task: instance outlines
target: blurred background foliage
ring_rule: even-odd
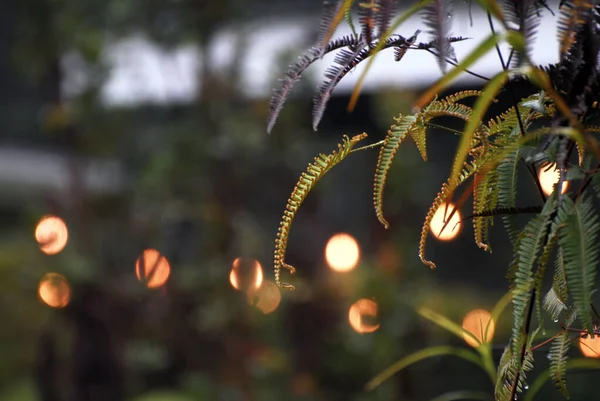
[[[311,84],[300,84],[271,136],[264,134],[268,98],[245,95],[240,78],[243,62],[234,62],[227,68],[209,68],[209,45],[221,29],[237,30],[239,39],[254,21],[276,22],[296,12],[316,23],[321,1],[161,0],[7,0],[0,3],[0,182],[0,323],[0,401],[108,400],[157,401],[212,400],[422,400],[453,389],[491,390],[484,373],[461,362],[439,358],[421,363],[397,375],[373,392],[363,391],[365,382],[402,356],[435,343],[468,346],[418,317],[414,307],[424,304],[458,322],[472,309],[490,309],[506,290],[504,274],[511,253],[504,234],[495,235],[494,259],[474,247],[467,226],[452,243],[431,242],[430,255],[441,262],[439,271],[429,271],[417,261],[417,243],[422,220],[451,163],[444,149],[457,143],[448,135],[431,144],[431,162],[423,164],[413,145],[400,150],[388,183],[386,211],[393,229],[383,231],[372,212],[371,182],[377,155],[373,152],[359,152],[326,176],[300,210],[291,233],[288,258],[298,269],[295,292],[278,295],[248,292],[263,272],[263,286],[272,278],[272,253],[275,234],[288,196],[300,174],[315,154],[331,152],[343,133],[369,132],[371,142],[382,139],[395,114],[409,111],[416,92],[394,89],[365,93],[353,115],[345,113],[346,95],[334,97],[318,134],[309,131]],[[165,52],[190,44],[198,48],[203,59],[193,100],[110,104],[103,100],[103,88],[114,67],[105,56],[110,46],[140,33]],[[324,249],[330,237],[343,231],[353,236],[361,248],[359,265],[348,273],[334,272],[325,262]],[[33,235],[39,220],[49,214],[60,216],[68,228],[68,243],[58,254],[45,254]],[[144,279],[144,266],[135,268],[144,249],[157,249],[169,263],[168,281],[148,289],[160,266]],[[278,56],[280,63],[263,72],[274,86],[285,65],[315,38],[316,26],[307,25],[308,34]],[[363,316],[367,334],[349,324],[349,308],[362,297],[377,302],[376,316]],[[39,284],[48,272],[61,275],[48,291],[69,291],[53,309],[46,304]],[[234,59],[262,57],[247,53],[244,40],[236,40]],[[497,322],[497,356],[501,354],[508,324]],[[550,387],[545,399],[559,399],[559,393]],[[260,308],[268,303],[276,309],[266,315]],[[64,82],[86,82],[75,90]],[[239,289],[233,287],[230,275],[237,277]],[[570,386],[574,399],[579,387]],[[572,381],[590,378],[583,373]]]

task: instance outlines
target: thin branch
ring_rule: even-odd
[[[441,125],[440,125],[433,123],[428,122],[426,125],[429,126],[446,130],[454,133],[460,135],[464,134],[463,133],[462,131],[457,130]]]
[[[362,147],[356,148],[350,151],[350,153],[353,153],[359,151],[366,150],[382,145],[385,141],[386,140],[382,140],[375,143],[368,145]]]
[[[468,69],[464,69],[463,71],[473,76],[481,79],[486,81],[490,81],[490,78],[484,76],[474,72]],[[458,63],[455,62],[449,59],[444,60],[449,64],[454,65],[452,66],[458,67]],[[421,49],[419,50],[424,50],[428,52],[437,57],[438,57],[437,53],[434,51],[430,49]]]
[[[548,339],[533,347],[532,346],[532,351],[534,351],[551,342],[564,332],[565,331],[564,329],[562,330],[552,337]]]

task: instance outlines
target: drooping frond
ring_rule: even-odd
[[[544,308],[550,315],[552,319],[557,321],[561,313],[566,309],[566,305],[559,299],[553,287],[547,293],[544,299],[544,305],[543,303]]]
[[[522,365],[519,362],[519,353],[515,354],[510,343],[506,347],[501,357],[499,365],[495,388],[495,401],[515,401],[512,397],[513,392],[517,393],[522,392],[525,385],[526,373],[533,369],[534,359],[530,343],[526,348]],[[512,390],[518,377],[516,389]],[[532,339],[536,336],[532,335]]]
[[[477,90],[465,90],[446,96],[443,100],[449,103],[455,103],[460,101],[466,98],[473,97],[477,97],[481,96],[484,92]]]
[[[561,6],[560,15],[557,28],[558,28],[559,54],[561,60],[564,57],[574,43],[576,38],[576,34],[580,27],[588,21],[591,9],[594,7],[594,1],[578,0],[573,1],[565,1]]]
[[[325,47],[325,37],[329,34],[332,27],[332,23],[344,5],[344,0],[325,0],[323,3],[323,10],[321,15],[321,19],[318,33],[317,40],[315,47],[323,51],[324,51]]]
[[[359,2],[359,22],[361,26],[361,34],[365,39],[366,43],[371,43],[374,39],[373,35],[375,28],[376,20],[375,22],[375,17],[377,10],[378,5],[375,0],[366,0],[363,2]]]
[[[430,229],[430,225],[434,215],[440,207],[446,200],[453,191],[453,189],[449,181],[442,185],[442,187],[435,199],[426,216],[425,221],[422,227],[419,245],[419,257],[422,263],[428,266],[432,269],[436,267],[435,263],[426,259],[425,256],[425,246]],[[467,163],[464,167],[459,176],[457,185],[462,184],[476,172],[477,166],[475,163]]]
[[[326,43],[328,43],[339,25],[344,18],[348,16],[353,4],[356,0],[326,0],[325,3],[320,26],[319,35],[318,34],[319,41],[316,45],[317,48],[322,49],[324,48]]]
[[[542,298],[543,289],[542,288],[546,271],[550,257],[558,241],[558,233],[562,226],[555,219],[551,226],[550,233],[538,261],[538,267],[535,273],[534,278],[535,302],[537,316],[540,329],[544,329],[544,320],[542,310],[544,305]]]
[[[576,205],[569,197],[565,197],[558,214],[564,222],[564,227],[560,233],[559,242],[565,261],[565,271],[568,283],[569,293],[581,322],[590,333],[593,329],[593,323],[591,315],[591,298],[594,287],[596,273],[598,266],[598,254],[599,248],[597,240],[600,224],[590,197],[582,197]]]
[[[497,185],[498,175],[496,170],[491,170],[482,174],[475,174],[474,178],[473,199],[473,214],[480,213],[486,210],[491,210],[495,209],[497,203],[498,197]],[[482,249],[491,251],[488,239],[488,233],[489,227],[493,222],[493,215],[486,217],[473,217],[473,223],[474,233],[476,245]]]
[[[406,38],[406,43],[400,45],[394,48],[394,61],[398,62],[401,61],[404,56],[410,47],[414,44],[417,39],[418,35],[422,32],[420,30],[416,30],[418,31],[415,31],[414,35],[407,39]]]
[[[286,269],[293,273],[295,272],[295,268],[285,262],[285,257],[291,224],[299,208],[308,194],[323,175],[349,155],[354,146],[360,141],[367,137],[366,132],[351,138],[344,136],[343,144],[338,144],[338,149],[327,155],[321,154],[315,158],[314,163],[309,164],[306,172],[303,172],[300,178],[288,200],[278,231],[275,243],[274,260],[275,282],[280,287],[290,289],[295,288],[291,285],[280,281],[281,269]]]
[[[523,55],[518,51],[515,52],[514,63],[515,66],[521,66],[525,59],[529,59],[531,51],[531,45],[538,27],[541,20],[541,16],[535,4],[535,0],[505,0],[504,5],[504,13],[506,20],[517,26],[519,31],[525,40],[525,54]]]
[[[456,60],[454,50],[448,38],[451,35],[450,30],[452,19],[452,11],[449,0],[434,0],[424,9],[423,16],[423,21],[429,29],[429,32],[435,41],[435,48],[437,53],[438,63],[442,72],[446,73],[446,58]]]
[[[519,156],[519,148],[515,151],[510,153],[499,165],[497,169],[498,175],[498,179],[497,183],[498,189],[498,206],[502,208],[514,208],[516,204],[517,185]],[[502,218],[504,225],[512,244],[516,242],[518,233],[516,216],[512,215],[503,215]]]
[[[289,96],[294,85],[299,80],[306,69],[321,57],[321,54],[325,54],[339,49],[343,47],[354,46],[358,45],[358,38],[351,36],[344,36],[330,42],[322,51],[320,48],[314,47],[306,51],[295,64],[291,65],[281,81],[281,86],[273,92],[270,102],[270,108],[267,120],[267,133],[270,133],[281,111],[285,102]]]
[[[326,70],[325,75],[326,79],[320,87],[314,101],[313,114],[313,130],[316,131],[325,110],[326,105],[334,89],[341,79],[364,58],[359,60],[358,56],[364,49],[362,39],[360,44],[352,46],[347,49],[343,49],[334,57],[334,64]]]
[[[553,289],[557,297],[562,303],[566,305],[569,297],[568,285],[566,273],[565,268],[565,262],[563,254],[560,248],[556,256],[555,263],[555,267],[553,279]]]
[[[408,133],[412,131],[417,121],[416,115],[400,115],[396,120],[396,124],[392,126],[387,135],[383,145],[381,146],[376,169],[374,181],[374,206],[378,220],[383,224],[386,229],[389,228],[389,224],[383,215],[383,196],[389,170],[390,170],[394,157],[400,145],[406,137]]]
[[[553,340],[549,350],[550,366],[550,376],[555,385],[568,400],[570,397],[566,385],[567,355],[571,342],[568,331],[564,330],[555,340]]]
[[[376,18],[376,24],[377,30],[376,35],[378,38],[387,32],[391,20],[394,15],[395,10],[396,2],[395,0],[378,0],[376,1],[378,12]]]
[[[556,197],[552,196],[547,200],[542,212],[531,220],[520,234],[515,247],[515,260],[513,261],[514,271],[514,279],[512,284],[513,306],[513,320],[512,341],[514,354],[518,353],[527,337],[526,327],[525,323],[528,317],[528,309],[532,308],[531,302],[535,302],[531,295],[537,285],[536,281],[544,278],[534,277],[533,269],[543,248],[546,246],[549,234],[552,215],[556,207]]]

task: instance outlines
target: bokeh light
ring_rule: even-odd
[[[167,281],[170,275],[170,265],[167,259],[155,249],[146,249],[137,259],[135,267],[138,280],[145,282],[148,288],[157,288],[163,286]]]
[[[434,215],[430,224],[430,229],[433,235],[437,238],[444,241],[451,240],[457,236],[460,231],[462,225],[460,212],[457,210],[450,216],[455,207],[453,204],[442,203]],[[444,229],[444,226],[449,216],[451,219]]]
[[[488,311],[481,309],[470,311],[464,318],[462,324],[462,328],[466,331],[470,332],[472,335],[480,341],[478,342],[466,333],[463,333],[463,337],[468,344],[474,347],[478,347],[482,343],[488,343],[493,337],[495,329],[495,324],[490,313]],[[486,334],[486,329],[487,331],[487,337]]]
[[[540,169],[538,174],[538,178],[543,191],[545,195],[549,196],[553,192],[554,186],[559,180],[559,171],[555,163],[551,164],[545,163]],[[569,183],[566,181],[563,183],[561,193],[565,193],[568,188]]]
[[[48,273],[43,276],[39,283],[38,290],[38,294],[41,300],[49,306],[55,308],[63,308],[70,302],[70,287],[65,277],[56,273]]]
[[[585,336],[581,336],[579,342],[579,346],[582,353],[585,357],[594,358],[600,358],[600,336],[596,334],[593,339],[589,335]]]
[[[328,242],[325,249],[325,257],[328,264],[331,269],[337,272],[348,272],[356,267],[360,258],[360,249],[357,241],[351,235],[344,233],[340,233],[331,237]]]
[[[368,299],[360,299],[350,307],[348,317],[351,326],[357,333],[371,333],[375,331],[380,327],[380,323],[375,323],[378,313],[378,306],[375,301]]]
[[[249,294],[253,293],[260,288],[263,282],[263,270],[261,264],[256,260],[237,257],[233,262],[229,277],[230,283],[236,290],[248,292]]]
[[[251,295],[255,306],[259,309],[265,314],[269,314],[276,310],[279,305],[281,301],[281,293],[279,289],[275,283],[268,280],[264,280],[261,285],[259,289]]]
[[[46,254],[51,255],[57,254],[64,249],[68,241],[68,230],[64,221],[56,216],[48,215],[41,218],[36,227],[35,232],[35,239],[39,244],[40,250]]]

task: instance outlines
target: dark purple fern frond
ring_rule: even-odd
[[[313,109],[313,130],[317,130],[318,125],[323,115],[327,103],[336,85],[344,77],[344,71],[352,69],[357,64],[356,60],[361,51],[364,49],[364,43],[346,49],[342,49],[334,58],[334,64],[327,69],[325,73],[325,81],[319,86],[317,96],[315,97]]]
[[[270,108],[267,120],[267,133],[270,133],[276,121],[285,102],[289,96],[293,87],[307,68],[316,61],[320,59],[323,55],[344,47],[355,46],[359,44],[359,39],[350,34],[333,40],[323,49],[316,47],[311,48],[304,53],[295,64],[291,65],[281,81],[281,85],[278,89],[274,90],[270,102]]]
[[[421,32],[420,30],[417,30],[413,36],[407,39],[406,39],[405,43],[399,45],[394,48],[394,60],[397,62],[401,61],[404,56],[409,48],[414,45],[416,41],[418,36]]]
[[[323,4],[323,8],[317,41],[315,45],[316,48],[325,49],[324,43],[326,35],[329,33],[332,24],[335,17],[339,12],[342,6],[343,6],[344,0],[325,0]]]
[[[370,43],[374,40],[373,36],[375,25],[375,21],[376,7],[375,0],[369,0],[369,2],[359,3],[359,9],[358,13],[359,17],[359,23],[361,27],[361,35],[364,39],[366,43]]]
[[[324,113],[327,104],[333,91],[339,82],[354,68],[359,64],[373,55],[372,49],[376,46],[376,41],[367,47],[364,43],[362,47],[359,46],[348,49],[344,49],[337,54],[333,65],[326,71],[325,75],[326,79],[318,89],[318,93],[314,100],[313,115],[313,129],[316,131]],[[416,39],[416,34],[421,31],[417,31],[415,35],[408,40],[400,35],[393,35],[386,39],[380,51],[390,48],[394,48],[405,47],[407,50]]]
[[[425,8],[423,17],[424,23],[428,26],[430,35],[433,37],[436,48],[438,63],[442,72],[446,73],[446,59],[456,59],[453,47],[448,40],[452,19],[452,15],[451,0],[433,0],[430,5]]]
[[[377,28],[376,37],[379,38],[388,30],[389,26],[391,20],[394,15],[396,4],[396,0],[378,0],[376,1],[378,12],[376,16],[376,26]]]
[[[504,0],[503,7],[504,15],[509,22],[518,27],[518,30],[525,40],[525,55],[517,51],[513,60],[513,66],[521,66],[525,58],[530,56],[533,42],[538,27],[541,21],[541,16],[539,9],[535,0]]]

